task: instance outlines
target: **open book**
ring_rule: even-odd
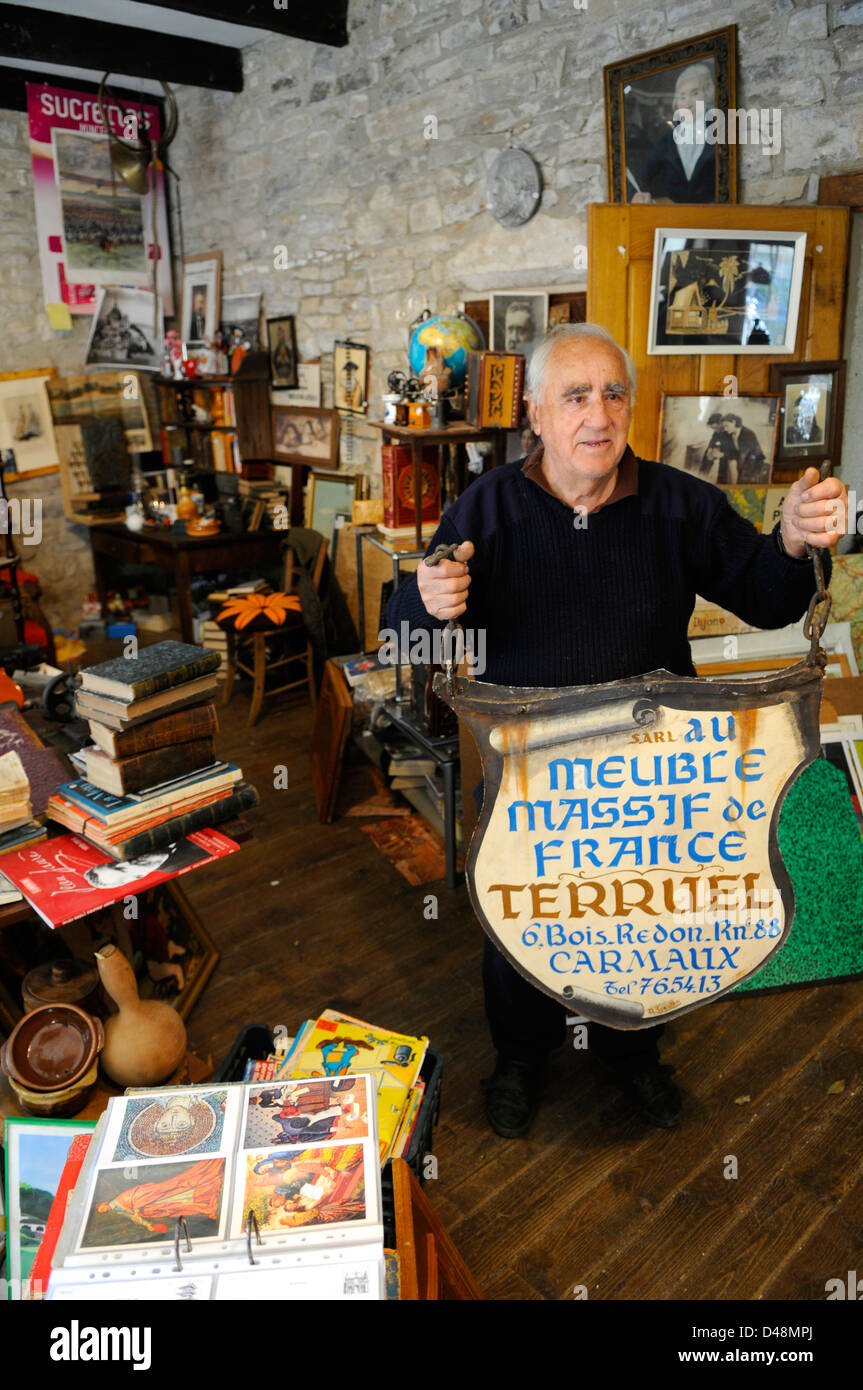
[[[344,1077],[246,1085],[227,1084],[133,1092],[111,1100],[95,1134],[68,1207],[48,1287],[48,1299],[199,1300],[243,1299],[371,1300],[384,1298],[383,1234],[374,1083],[366,1074]]]

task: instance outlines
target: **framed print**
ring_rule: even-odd
[[[245,346],[247,350],[254,351],[260,347],[260,331],[259,326],[262,297],[260,293],[223,296],[221,308],[221,325],[226,336],[229,351],[238,346]]]
[[[606,66],[604,70],[608,193],[609,202],[731,203],[737,199],[737,142],[750,138],[746,114],[736,110],[736,26],[731,26]],[[757,138],[762,147],[772,137],[772,124],[767,132],[758,125]]]
[[[346,341],[336,341],[334,345],[334,404],[337,410],[353,415],[362,415],[366,413],[368,403],[367,394],[369,351],[366,346]]]
[[[806,232],[657,228],[655,232],[648,338],[648,354],[775,354],[794,353],[806,242]]]
[[[93,318],[85,361],[87,367],[139,369],[158,372],[161,367],[161,347],[163,328],[161,305],[156,305],[157,327],[154,333],[154,297],[150,290],[113,287],[100,289],[96,312]]]
[[[770,365],[769,387],[780,394],[779,428],[776,461],[792,468],[828,458],[838,465],[841,457],[842,429],[845,383],[845,361],[834,360],[802,363],[774,363]]]
[[[339,416],[336,410],[311,407],[294,407],[274,406],[272,410],[272,429],[274,458],[281,462],[317,464],[334,468],[338,467]]]
[[[740,487],[766,485],[770,482],[778,428],[779,398],[773,395],[749,396],[712,396],[698,393],[662,394],[658,452],[660,461],[721,486]]]
[[[7,1254],[9,1297],[16,1300],[22,1297],[21,1285],[27,1281],[59,1186],[71,1142],[78,1135],[93,1133],[96,1121],[86,1121],[8,1116],[5,1124]]]
[[[55,438],[50,401],[47,390],[47,382],[56,378],[58,369],[52,367],[0,374],[0,458],[6,483],[24,477],[33,477],[59,471],[59,457]]]
[[[337,513],[351,515],[353,501],[361,496],[362,475],[345,475],[312,470],[309,477],[306,502],[307,525],[325,537],[331,546]]]
[[[547,330],[549,306],[549,297],[547,292],[533,290],[493,292],[490,297],[490,312],[491,350],[521,353],[528,365],[533,350],[543,339]]]
[[[277,388],[270,393],[273,405],[320,407],[321,402],[321,368],[320,361],[308,362],[297,361],[297,385],[295,389]]]
[[[206,340],[211,340],[220,323],[222,254],[219,250],[207,254],[183,257],[181,328],[181,337],[184,342]]]
[[[294,389],[299,386],[295,326],[294,316],[284,316],[279,318],[270,318],[266,320],[268,352],[272,387]]]

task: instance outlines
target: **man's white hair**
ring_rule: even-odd
[[[570,340],[597,340],[611,347],[619,353],[625,365],[629,385],[630,399],[634,400],[636,383],[636,372],[629,354],[618,344],[607,330],[598,324],[586,323],[566,323],[556,326],[533,351],[527,370],[527,391],[535,403],[542,403],[545,389],[545,377],[550,356],[557,344]]]
[[[713,73],[709,64],[705,63],[695,63],[682,70],[676,79],[674,94],[674,103],[676,109],[679,90],[683,83],[692,79],[697,76],[704,86],[706,94],[705,107],[711,107],[714,101],[715,89]]]

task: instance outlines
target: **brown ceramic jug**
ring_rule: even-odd
[[[107,945],[95,953],[102,985],[120,1011],[105,1021],[105,1042],[101,1060],[106,1074],[120,1086],[147,1086],[161,1083],[177,1069],[186,1053],[186,1031],[184,1023],[175,1010],[161,1001],[140,999],[132,965],[115,945]]]

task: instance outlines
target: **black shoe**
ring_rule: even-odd
[[[680,1121],[682,1110],[682,1100],[679,1090],[671,1079],[674,1068],[667,1064],[652,1063],[630,1072],[618,1071],[601,1062],[604,1069],[634,1105],[641,1117],[657,1127],[672,1128]]]
[[[498,1135],[508,1138],[518,1138],[527,1131],[538,1109],[544,1078],[544,1066],[498,1057],[492,1076],[480,1083],[484,1094],[486,1114],[490,1125]]]

